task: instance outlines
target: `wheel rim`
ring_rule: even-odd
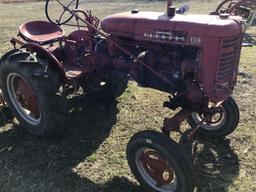
[[[217,111],[217,112],[210,117],[205,123],[200,126],[201,128],[212,131],[217,130],[222,128],[226,121],[226,112],[223,106],[221,106]],[[204,119],[204,115],[203,114],[195,113],[197,112],[193,112],[191,113],[192,119],[196,122],[194,123],[198,124]]]
[[[37,125],[39,124],[41,119],[41,115],[39,105],[36,96],[34,92],[28,83],[23,77],[16,73],[12,73],[8,75],[7,80],[7,91],[12,103],[16,110],[24,120],[33,125]]]
[[[164,157],[154,150],[149,148],[142,148],[137,151],[136,156],[136,165],[144,181],[150,186],[156,190],[163,192],[171,192],[176,190],[177,186],[177,180],[176,175],[174,171],[167,160]]]

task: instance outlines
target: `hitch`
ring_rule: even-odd
[[[163,123],[162,132],[164,134],[168,136],[170,136],[170,133],[173,131],[179,132],[179,133],[183,134],[180,129],[181,124],[186,118],[190,113],[190,111],[186,109],[181,109],[176,115],[171,118],[165,118]]]
[[[14,117],[10,109],[7,105],[2,94],[1,89],[0,92],[0,122],[1,126],[2,126],[10,122],[11,122]]]

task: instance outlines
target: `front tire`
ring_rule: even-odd
[[[132,137],[128,144],[126,152],[128,163],[132,172],[138,181],[146,191],[155,192],[192,192],[194,188],[193,171],[192,165],[183,153],[180,148],[178,144],[166,136],[158,132],[154,131],[144,131],[136,134]]]
[[[216,117],[216,121],[211,123],[206,123],[200,127],[199,131],[198,129],[198,134],[210,137],[218,138],[222,138],[234,132],[238,125],[239,121],[239,109],[235,101],[232,97],[230,97],[225,101],[224,101],[220,107],[221,113],[218,120],[218,117]],[[200,121],[201,121],[203,117],[199,114],[195,112],[193,112],[187,117],[187,121],[190,126],[193,127],[197,126]]]
[[[2,85],[3,94],[8,105],[19,122],[21,127],[23,127],[30,133],[36,136],[48,136],[59,135],[65,127],[66,114],[65,111],[65,98],[63,98],[59,92],[60,85],[60,78],[59,74],[48,66],[48,62],[39,58],[39,57],[24,50],[20,50],[10,55],[2,64],[0,72],[0,78]],[[45,70],[46,65],[48,68]]]

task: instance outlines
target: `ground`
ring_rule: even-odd
[[[55,138],[39,139],[32,136],[18,126],[9,124],[0,128],[0,192],[28,192],[32,191],[41,192],[77,192],[82,191],[131,192],[142,191],[129,170],[125,156],[125,148],[130,137],[135,133],[141,130],[151,129],[160,130],[163,119],[172,115],[171,111],[162,108],[162,103],[167,98],[166,94],[149,89],[140,88],[135,83],[130,83],[128,89],[115,103],[92,103],[85,100],[82,107],[73,112],[69,127],[62,136]],[[256,46],[243,48],[239,70],[238,83],[233,96],[239,105],[241,116],[239,126],[235,132],[223,140],[216,140],[198,137],[190,148],[193,152],[197,186],[195,191],[200,192],[251,192],[256,191],[255,181],[256,177],[256,135],[255,131],[256,115],[256,82]],[[16,35],[18,26],[22,23],[31,20],[44,19],[44,2],[32,2],[34,3],[11,4],[0,4],[0,56],[12,48],[8,41],[12,36]],[[165,1],[91,1],[83,2],[82,7],[91,9],[101,18],[109,14],[135,8],[142,10],[165,10]],[[212,0],[187,1],[191,8],[192,13],[210,13],[220,1]],[[254,26],[248,33],[256,34],[256,30]],[[184,123],[184,127],[189,126]]]

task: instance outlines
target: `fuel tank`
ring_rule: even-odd
[[[123,13],[115,14],[102,19],[101,26],[104,32],[117,36],[129,38],[138,40],[149,41],[154,41],[164,43],[168,43],[172,42],[180,44],[184,44],[188,45],[190,44],[199,46],[203,45],[205,37],[228,37],[237,36],[241,33],[241,29],[240,18],[235,16],[231,16],[205,15],[191,14],[183,15],[177,14],[173,17],[169,17],[166,13],[156,12],[140,12],[136,13],[128,12]]]

